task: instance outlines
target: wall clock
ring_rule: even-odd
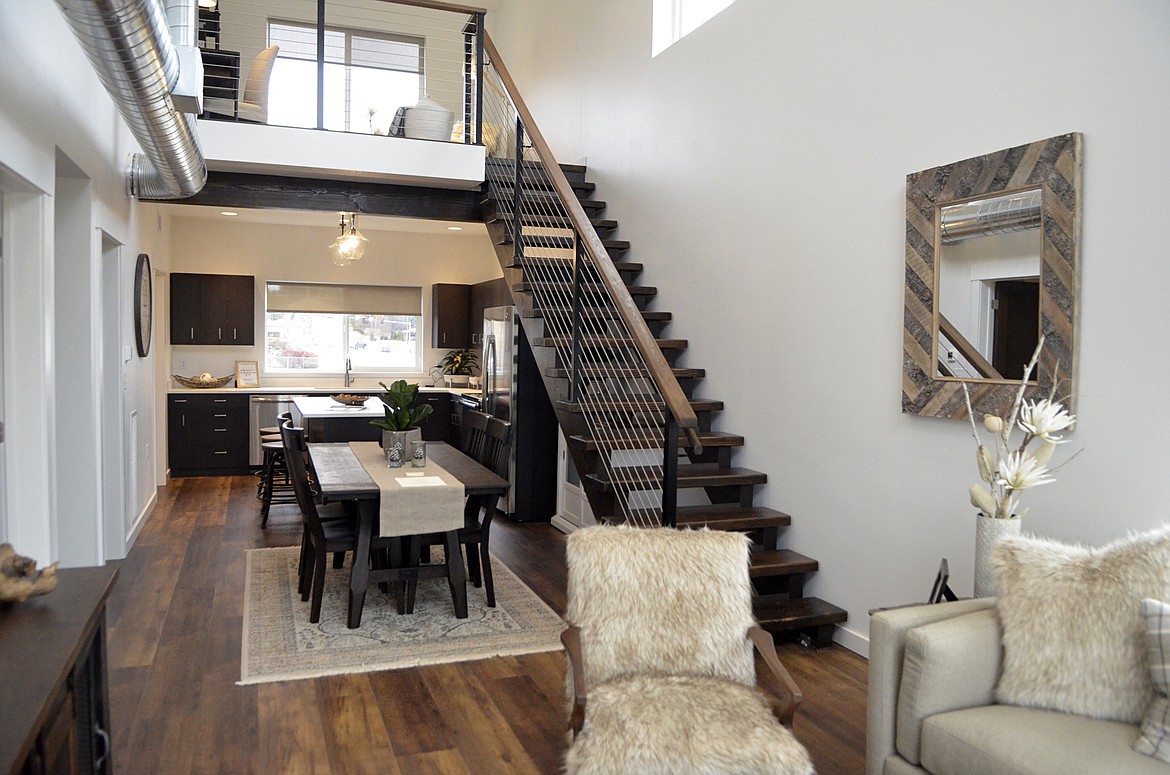
[[[148,255],[144,253],[138,255],[134,283],[134,319],[137,350],[140,357],[146,357],[149,351],[152,327],[152,283],[150,263]]]

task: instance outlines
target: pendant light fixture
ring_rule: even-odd
[[[340,232],[337,238],[329,247],[328,251],[333,263],[338,266],[345,266],[363,257],[368,241],[356,228],[356,213],[348,213],[342,212],[339,224]]]

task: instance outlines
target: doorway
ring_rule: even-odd
[[[123,310],[123,250],[119,243],[103,231],[101,235],[101,296],[103,300],[101,312],[101,418],[101,493],[103,520],[103,533],[106,561],[125,557],[127,538],[132,526],[133,517],[127,503],[127,463],[126,435],[123,420],[126,410],[125,368],[123,356],[121,323],[124,319]]]
[[[1039,279],[1003,280],[994,283],[992,365],[1005,379],[1018,380],[1024,376],[1024,370],[1034,351],[1039,340]]]

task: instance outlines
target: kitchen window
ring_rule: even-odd
[[[365,133],[386,133],[397,108],[415,105],[425,93],[424,78],[425,38],[326,25],[325,33],[324,100],[324,129]],[[317,26],[311,23],[270,20],[268,24],[268,44],[280,46],[269,84],[269,123],[286,126],[317,127]]]
[[[422,373],[423,369],[419,333],[422,327],[422,289],[418,287],[350,285],[313,283],[271,282],[266,284],[265,342],[265,371],[272,373],[299,374],[344,372],[349,357],[354,374]]]

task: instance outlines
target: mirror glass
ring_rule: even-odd
[[[1009,412],[1023,372],[1042,334],[1045,343],[1025,396],[1046,395],[1056,383],[1059,395],[1070,411],[1075,399],[1076,308],[1079,256],[1080,185],[1083,153],[1081,134],[1070,133],[913,173],[906,177],[906,242],[902,409],[903,413],[959,419],[968,417],[962,386],[967,386],[976,415]]]
[[[938,354],[935,376],[968,379],[1020,379],[1038,341],[1040,324],[1040,188],[1027,191],[938,208],[941,230],[936,277],[937,330],[936,335]]]

